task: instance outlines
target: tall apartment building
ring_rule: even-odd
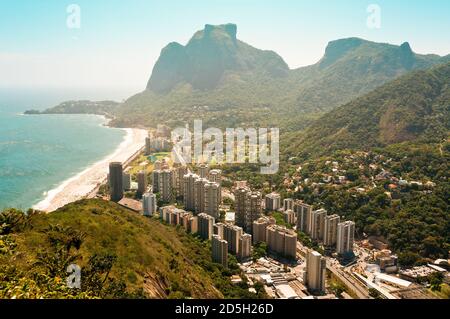
[[[334,214],[334,215],[327,216],[325,217],[324,228],[324,232],[323,241],[324,245],[328,247],[335,246],[337,241],[337,231],[338,225],[340,222],[340,218],[338,215]]]
[[[160,175],[162,174],[162,170],[160,169],[156,169],[156,166],[151,175],[152,179],[152,189],[154,193],[160,193]]]
[[[194,201],[195,211],[197,214],[204,213],[205,211],[205,186],[210,182],[206,179],[204,178],[200,178],[194,181]]]
[[[222,223],[217,223],[213,225],[213,234],[218,236],[223,239],[224,237],[224,226],[226,226]]]
[[[194,234],[198,233],[198,218],[197,216],[193,216],[189,218],[188,229],[186,230],[190,233]]]
[[[123,189],[124,191],[132,189],[131,188],[131,175],[129,173],[125,173],[124,171],[123,176]]]
[[[223,239],[227,241],[228,243],[228,251],[236,256],[239,252],[239,239],[244,233],[243,229],[241,227],[227,224],[225,226],[224,224],[223,235]]]
[[[252,236],[249,234],[244,234],[239,238],[238,253],[238,257],[240,261],[245,261],[249,259],[250,259],[251,255],[252,241]]]
[[[241,227],[245,227],[245,218],[246,198],[247,194],[250,190],[246,187],[239,187],[234,190],[235,201],[235,224]]]
[[[165,169],[167,170],[162,170],[159,176],[160,179],[159,184],[161,199],[164,202],[168,203],[172,201],[173,199],[172,177],[173,171],[171,170]]]
[[[183,176],[183,194],[184,208],[189,211],[195,211],[195,181],[200,178],[197,174],[189,173]]]
[[[137,178],[138,186],[137,192],[141,197],[147,190],[147,175],[145,171],[141,171],[137,174]]]
[[[145,140],[145,155],[150,155],[151,153],[151,139],[150,137],[146,137]]]
[[[312,206],[311,206],[297,200],[294,204],[294,212],[296,213],[297,217],[297,231],[300,231],[304,233],[310,233],[309,225],[310,225],[311,216],[312,210]]]
[[[326,259],[319,253],[315,251],[309,251],[306,256],[306,267],[304,275],[304,283],[310,292],[317,294],[321,294],[325,292],[326,268]]]
[[[142,200],[143,202],[143,212],[144,216],[153,216],[157,209],[157,202],[156,195],[152,193],[145,193],[143,196]]]
[[[208,178],[210,182],[219,183],[217,184],[221,185],[222,173],[222,171],[218,169],[214,169],[210,171],[209,172]]]
[[[294,200],[290,198],[286,199],[284,199],[283,204],[283,208],[285,211],[288,210],[293,210],[294,206]]]
[[[354,239],[355,227],[355,223],[352,221],[345,221],[347,222],[340,223],[338,224],[337,233],[337,242],[336,249],[337,253],[342,255],[353,252]]]
[[[276,223],[275,219],[273,218],[266,217],[264,216],[253,222],[253,243],[256,244],[263,242],[267,242],[267,238],[266,233],[267,227]]]
[[[208,240],[211,240],[213,233],[213,226],[215,222],[215,220],[213,217],[203,213],[198,215],[198,232],[201,238]]]
[[[281,226],[275,225],[271,225],[267,227],[267,242],[269,251],[290,259],[296,259],[297,243],[297,235],[294,231]]]
[[[320,210],[313,211],[311,215],[310,227],[311,231],[310,230],[310,235],[313,240],[321,240],[323,239],[324,231],[324,226],[325,218],[327,215],[327,211],[323,209],[318,209]]]
[[[227,241],[222,239],[217,235],[213,235],[212,238],[212,244],[211,242],[212,250],[212,259],[214,263],[216,263],[220,264],[226,268],[228,267],[228,248],[227,250],[228,245]]]
[[[289,224],[294,225],[295,223],[295,214],[293,210],[287,210],[283,212],[283,217],[285,222]]]
[[[281,208],[281,195],[277,193],[270,193],[272,194],[267,194],[265,197],[265,208],[266,212],[270,212],[277,211]]]
[[[252,231],[253,222],[258,219],[262,216],[262,196],[260,192],[249,192],[246,197],[245,206],[245,219],[244,230],[249,233],[253,232]]]
[[[221,188],[219,184],[217,183],[211,182],[207,182],[204,186],[204,192],[205,192],[204,196],[205,200],[204,207],[204,212],[211,216],[212,216],[217,219],[220,217],[219,207],[220,205],[220,201],[221,195],[220,197]]]
[[[188,170],[187,166],[177,166],[173,173],[173,186],[175,194],[177,197],[184,196],[184,177],[187,173],[188,175]]]
[[[207,179],[209,174],[209,166],[206,164],[200,164],[198,167],[198,175],[202,178],[203,178]]]
[[[118,202],[123,198],[123,170],[122,163],[118,162],[113,162],[109,164],[109,177],[110,195],[111,201]]]

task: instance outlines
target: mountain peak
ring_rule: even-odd
[[[234,41],[238,40],[237,39],[237,26],[236,24],[228,23],[229,24],[217,25],[206,24],[203,33],[204,31],[205,36],[210,36],[212,33],[217,32],[224,32]]]
[[[186,46],[175,43],[171,43],[162,50],[160,57],[155,65],[150,79],[147,88],[155,92],[164,93],[169,92],[179,85],[189,84],[193,89],[208,90],[218,87],[229,73],[237,75],[244,73],[253,75],[260,74],[277,77],[285,76],[289,69],[287,65],[280,56],[273,52],[260,50],[252,47],[237,39],[237,24],[227,23],[229,24],[216,25],[206,24],[204,29],[196,32]]]
[[[328,66],[335,62],[343,56],[348,52],[353,50],[361,45],[368,41],[355,37],[351,37],[353,38],[348,38],[331,41],[328,44],[325,51],[325,55],[320,64],[322,68]]]

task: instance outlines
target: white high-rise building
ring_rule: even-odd
[[[283,208],[285,211],[288,210],[293,210],[294,202],[294,200],[290,198],[286,199],[284,199],[283,204],[284,202]]]
[[[277,193],[270,193],[265,196],[265,210],[268,212],[278,211],[281,207],[281,195]]]
[[[206,179],[204,178],[200,178],[194,181],[194,201],[195,211],[197,214],[204,213],[205,211],[205,186],[210,182]]]
[[[219,219],[220,215],[219,209],[221,196],[220,195],[221,189],[219,183],[209,182],[204,185],[205,196],[204,212],[209,215],[215,217],[213,218]]]
[[[297,217],[297,231],[298,231],[309,234],[310,232],[309,226],[310,224],[312,210],[312,206],[311,206],[299,201],[296,201],[294,205],[294,212],[296,213]]]
[[[222,239],[217,235],[213,235],[211,244],[212,250],[212,258],[213,262],[218,263],[225,267],[226,269],[228,266],[228,245],[227,241]]]
[[[191,173],[189,173],[183,176],[183,192],[184,208],[189,211],[195,211],[195,182],[199,177],[198,175]]]
[[[208,240],[212,240],[211,239],[213,235],[215,219],[213,217],[203,213],[198,215],[198,232],[201,238]]]
[[[338,225],[340,222],[340,218],[338,215],[334,214],[334,215],[327,216],[325,217],[324,228],[324,232],[323,241],[324,245],[330,247],[336,245],[337,237],[337,231]]]
[[[210,182],[216,183],[220,185],[221,185],[221,183],[222,171],[218,169],[214,169],[210,171],[209,170],[209,174],[208,178]]]
[[[345,221],[347,222],[340,223],[338,224],[337,233],[337,250],[336,248],[337,253],[342,255],[345,254],[353,252],[354,239],[355,227],[355,223],[352,221]]]
[[[323,209],[318,209],[320,210],[313,211],[311,215],[310,228],[311,230],[310,235],[313,240],[321,240],[323,239],[325,218],[327,215],[327,211]]]
[[[200,164],[198,167],[198,175],[202,178],[208,178],[209,172],[209,166],[206,164]]]
[[[151,193],[145,193],[143,196],[142,201],[143,199],[143,212],[144,216],[153,216],[153,215],[157,210],[157,199],[155,194]]]
[[[308,251],[306,258],[306,267],[304,275],[304,282],[309,291],[316,294],[320,294],[325,292],[326,268],[326,259],[319,253],[315,251]]]
[[[241,261],[245,261],[249,259],[251,256],[252,240],[252,236],[249,234],[244,234],[239,238],[238,257]]]

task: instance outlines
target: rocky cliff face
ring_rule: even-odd
[[[156,92],[168,92],[180,84],[189,84],[195,89],[205,90],[217,87],[226,73],[266,73],[272,76],[282,76],[287,74],[289,68],[282,58],[272,51],[265,51],[254,48],[237,39],[237,27],[234,23],[216,26],[207,24],[203,30],[196,32],[186,46],[176,43],[171,43],[162,50],[160,57],[155,66],[148,84],[147,88]]]

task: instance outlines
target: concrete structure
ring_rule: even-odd
[[[189,222],[187,231],[190,233],[194,234],[198,233],[198,218],[199,217],[193,216],[189,218]]]
[[[132,189],[131,188],[131,175],[127,173],[123,173],[123,189],[124,191]]]
[[[141,196],[146,192],[147,192],[147,175],[145,171],[140,171],[137,175],[138,190],[137,191],[138,195]]]
[[[246,232],[251,233],[252,231],[253,222],[258,219],[262,216],[262,196],[260,192],[250,192],[246,194],[245,209],[245,213],[244,217],[245,223],[243,228]]]
[[[183,197],[184,195],[184,176],[189,173],[188,172],[188,168],[185,166],[179,166],[178,168],[177,166],[173,173],[173,189],[177,197]]]
[[[152,193],[145,193],[143,196],[142,200],[143,202],[143,212],[144,216],[153,216],[153,215],[157,210],[157,202],[156,195]]]
[[[226,268],[228,267],[228,251],[227,249],[228,245],[227,241],[222,239],[217,235],[213,235],[212,238],[212,244],[211,242],[212,250],[212,258],[213,262],[220,264]]]
[[[194,201],[195,211],[197,214],[204,213],[205,211],[205,185],[210,182],[205,178],[199,178],[195,180],[194,185]]]
[[[281,195],[277,193],[270,193],[272,194],[267,194],[265,197],[265,211],[267,212],[278,211],[281,207]]]
[[[209,172],[208,178],[210,182],[216,183],[220,185],[221,185],[222,173],[222,171],[218,169],[214,169],[210,171]]]
[[[281,226],[275,225],[271,225],[267,227],[267,233],[266,233],[268,248],[271,252],[283,257],[290,259],[296,259],[297,239],[297,235],[294,231]]]
[[[113,162],[109,164],[109,175],[110,197],[111,201],[118,202],[123,198],[123,170],[122,163],[118,162]]]
[[[145,140],[145,155],[150,155],[151,153],[151,139],[150,137],[146,137]]]
[[[213,233],[213,226],[215,222],[215,220],[213,217],[203,213],[198,215],[198,232],[201,238],[208,240],[211,240]]]
[[[340,222],[340,218],[338,215],[334,214],[334,215],[327,216],[325,217],[324,226],[324,231],[323,242],[325,246],[330,247],[335,246],[337,241],[337,231],[338,225]]]
[[[151,176],[152,178],[152,189],[154,193],[159,193],[160,191],[160,176],[162,173],[162,172],[161,168],[156,169],[156,164]],[[160,165],[159,166],[160,168]]]
[[[324,231],[324,226],[325,218],[327,215],[327,211],[323,209],[318,209],[320,210],[313,211],[311,215],[310,226],[310,235],[313,240],[321,240],[323,239]]]
[[[191,173],[189,173],[183,176],[183,194],[184,208],[189,211],[195,211],[195,182],[199,177],[198,175]]]
[[[252,238],[253,237],[249,234],[244,234],[239,238],[238,251],[238,258],[242,263],[242,261],[246,261],[251,258]]]
[[[159,191],[161,196],[161,200],[166,203],[170,203],[173,199],[173,195],[172,178],[173,171],[171,170],[166,169],[161,171],[159,175]]]
[[[287,210],[283,212],[284,221],[289,224],[294,225],[295,225],[295,214],[293,210]]]
[[[214,235],[218,235],[220,238],[224,238],[224,226],[226,226],[222,223],[217,223],[213,225],[213,233]]]
[[[274,218],[270,218],[264,216],[253,222],[253,243],[255,244],[263,242],[267,242],[267,238],[266,234],[267,228],[270,225],[274,225],[276,222]]]
[[[219,184],[214,182],[207,182],[204,186],[204,197],[205,201],[204,208],[204,212],[209,215],[215,217],[213,218],[219,219],[220,215],[219,208],[220,204],[221,192],[221,188]]]
[[[241,227],[245,227],[245,217],[246,197],[249,190],[247,187],[240,187],[236,189],[235,189],[234,193],[235,199],[235,224]]]
[[[340,223],[338,224],[337,235],[337,245],[336,249],[337,253],[342,255],[350,253],[354,252],[353,251],[354,239],[355,227],[355,223],[352,221],[345,221],[347,222]]]
[[[224,224],[223,235],[223,239],[227,241],[228,243],[228,251],[234,255],[238,255],[239,251],[239,241],[240,237],[245,233],[241,227],[227,224],[225,226]]]
[[[285,211],[288,210],[293,210],[294,202],[294,200],[290,198],[286,199],[284,199],[283,204],[283,208]]]
[[[296,201],[294,204],[294,212],[296,213],[297,217],[297,230],[307,234],[311,233],[309,227],[311,218],[312,210],[312,206],[306,204],[300,201]]]
[[[209,175],[209,166],[206,164],[200,164],[198,167],[198,176],[199,174],[200,178],[204,178],[207,179]]]
[[[325,293],[326,268],[326,259],[319,253],[315,251],[309,251],[306,256],[306,267],[304,275],[304,282],[306,286],[311,293],[317,294],[321,294]]]

